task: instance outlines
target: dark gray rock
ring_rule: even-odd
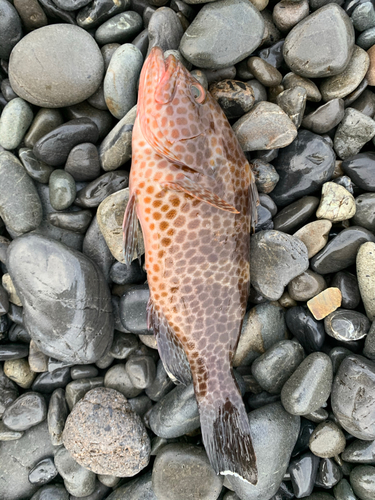
[[[62,125],[64,121],[61,112],[57,109],[41,108],[36,114],[34,119],[24,138],[24,141],[26,148],[32,148],[38,140],[58,126]]]
[[[17,97],[9,102],[4,108],[1,114],[0,123],[0,146],[7,150],[12,150],[17,148],[20,144],[23,138],[33,119],[33,113],[29,104],[21,98]]]
[[[43,485],[49,482],[56,477],[58,473],[54,464],[53,460],[50,458],[46,458],[37,463],[30,471],[28,476],[30,483],[35,484],[39,486]]]
[[[363,227],[373,232],[375,231],[375,193],[364,193],[356,198],[356,212],[352,220],[353,224]]]
[[[67,213],[57,212],[48,214],[47,219],[50,223],[56,227],[67,230],[75,232],[81,234],[85,234],[87,229],[91,222],[93,214],[90,210],[84,210],[80,211],[76,211]]]
[[[164,396],[172,390],[175,386],[174,384],[167,374],[164,368],[163,364],[160,359],[157,364],[156,376],[152,384],[145,391],[147,395],[151,400],[156,402],[161,400]]]
[[[342,455],[342,459],[347,462],[359,464],[373,464],[375,461],[375,441],[365,441],[357,439],[347,445]]]
[[[342,166],[344,173],[350,177],[354,184],[366,191],[375,191],[375,152],[366,152],[357,154],[343,161]]]
[[[0,361],[4,361],[8,359],[18,359],[27,357],[29,352],[29,346],[24,344],[10,344],[4,344],[6,345],[0,344]]]
[[[14,7],[10,1],[2,0],[0,2],[0,58],[7,60],[9,57],[12,50],[22,36],[22,29],[21,20],[16,9]]]
[[[69,494],[63,485],[57,484],[52,484],[48,485],[42,487],[32,496],[30,500],[51,500],[53,497],[53,500],[70,500]]]
[[[76,185],[73,177],[67,172],[61,169],[55,169],[51,174],[49,180],[49,184],[50,202],[52,206],[55,210],[64,210],[70,206],[74,202],[76,195]]]
[[[109,351],[109,353],[113,358],[118,359],[126,359],[138,349],[139,345],[139,341],[136,335],[129,333],[115,331],[115,333],[112,345]]]
[[[69,383],[66,387],[65,398],[70,411],[71,411],[78,402],[84,397],[86,393],[92,389],[104,386],[104,377],[96,377],[94,378],[87,378],[75,380]]]
[[[356,498],[351,487],[349,483],[346,479],[341,479],[337,485],[333,488],[334,495],[336,500],[356,500]]]
[[[47,184],[50,176],[53,171],[53,168],[43,162],[39,161],[35,156],[32,149],[26,148],[19,148],[19,157],[29,176],[34,180],[41,183]]]
[[[343,160],[345,160],[358,153],[366,143],[372,139],[375,135],[375,120],[353,108],[348,107],[345,111],[344,117],[336,130],[334,140],[334,148],[338,156]]]
[[[340,123],[344,116],[344,101],[339,98],[335,98],[315,110],[315,111],[304,116],[302,123],[303,127],[317,134],[324,134],[331,130]]]
[[[71,380],[70,373],[70,367],[63,367],[51,372],[47,371],[38,375],[35,379],[32,386],[32,390],[38,392],[47,394],[51,393],[56,389],[60,388],[64,388]]]
[[[346,309],[355,309],[358,305],[360,301],[360,295],[357,278],[352,274],[346,271],[341,271],[335,274],[330,284],[332,288],[333,287],[339,288],[342,295],[342,299],[341,306]]]
[[[308,497],[312,493],[318,471],[320,459],[310,452],[301,455],[292,461],[290,463],[288,469],[290,476],[295,496],[298,498]]]
[[[18,390],[17,385],[6,376],[3,371],[2,367],[0,367],[0,416],[1,418],[5,410],[18,396]]]
[[[361,500],[373,500],[375,493],[375,467],[367,465],[358,466],[353,469],[350,474],[350,482],[354,492]]]
[[[48,412],[47,414],[48,430],[52,444],[57,446],[62,444],[62,434],[69,411],[65,397],[65,391],[61,388],[55,390],[51,396],[49,403]]]
[[[76,380],[84,378],[94,378],[98,376],[98,369],[93,365],[76,365],[72,367],[71,366],[70,371],[71,379]]]
[[[138,396],[143,390],[134,386],[125,368],[125,364],[116,364],[107,370],[104,379],[104,386],[109,388],[114,389],[120,392],[127,398],[132,398]]]
[[[153,382],[155,378],[156,374],[156,368],[154,360],[150,356],[144,355],[133,355],[127,362],[125,366],[126,371],[134,387],[141,389],[144,389],[150,386]]]
[[[99,228],[96,215],[92,221],[85,235],[82,251],[88,257],[97,265],[107,280],[108,280],[111,267],[115,260],[111,253]]]
[[[111,194],[128,187],[129,173],[124,170],[120,170],[113,172],[108,172],[95,179],[77,193],[77,197],[74,204],[84,208],[93,208],[98,207],[101,202]]]
[[[303,197],[288,205],[277,213],[273,220],[275,229],[285,233],[293,233],[296,229],[301,227],[305,222],[311,218],[319,204],[319,198],[312,196],[303,196]]]
[[[147,314],[146,309],[150,294],[148,284],[144,285],[136,285],[125,291],[120,301],[120,318],[123,325],[130,332],[137,334],[147,334],[151,333],[147,327]]]
[[[10,404],[6,409],[3,415],[2,420],[3,422],[9,429],[17,431],[23,431],[39,424],[47,417],[47,408],[43,396],[35,392],[26,392]]]
[[[131,0],[94,0],[94,1],[80,10],[77,15],[77,25],[85,29],[90,29],[95,28],[111,17],[130,8]]]
[[[148,37],[149,41],[148,48],[148,54],[154,46],[160,47],[164,52],[168,50],[174,50],[178,49],[184,30],[176,13],[170,7],[160,7],[152,14],[147,28],[148,30]]]
[[[70,152],[66,161],[65,167],[65,171],[69,173],[73,177],[75,181],[91,181],[97,178],[100,174],[100,167],[98,150],[94,144],[90,143],[82,143],[74,147]]]
[[[112,341],[113,331],[113,320],[111,314],[110,294],[104,277],[94,263],[78,252],[50,239],[37,235],[27,235],[16,239],[10,246],[8,253],[8,269],[24,307],[24,321],[30,334],[41,351],[51,356],[65,361],[83,363],[94,362],[102,356]],[[54,268],[52,274],[50,266],[54,257],[59,264],[60,273]],[[41,275],[43,278],[43,289],[40,288]],[[43,317],[42,325],[40,319],[41,313]],[[65,281],[61,281],[63,275]],[[38,294],[34,293],[37,288]]]
[[[366,315],[359,312],[340,308],[328,315],[324,320],[324,325],[326,333],[337,340],[344,341],[356,341],[366,336],[368,331],[370,328],[370,322]]]
[[[101,45],[111,43],[118,43],[123,44],[130,41],[139,34],[143,27],[142,17],[136,12],[132,11],[128,11],[116,15],[112,17],[99,26],[95,33],[95,40]]]

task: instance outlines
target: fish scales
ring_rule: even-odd
[[[133,156],[129,182],[130,198],[124,220],[125,256],[128,264],[132,260],[137,238],[138,218],[144,235],[146,265],[150,294],[148,320],[155,333],[161,358],[169,374],[178,382],[189,383],[192,377],[200,413],[202,436],[210,462],[217,473],[237,475],[252,483],[257,482],[257,471],[246,411],[232,372],[232,361],[237,344],[249,293],[250,274],[249,253],[251,225],[255,223],[257,194],[251,169],[225,116],[218,104],[171,54],[165,61],[161,49],[153,48],[141,72],[137,117],[133,128],[132,151]]]

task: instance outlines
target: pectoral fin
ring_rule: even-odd
[[[152,328],[157,341],[158,349],[163,364],[166,371],[172,380],[176,383],[180,383],[184,385],[190,384],[192,380],[191,370],[184,350],[181,343],[178,338],[173,332],[167,320],[162,312],[157,310],[150,297],[147,307],[147,316],[148,328]]]
[[[233,213],[238,214],[239,212],[236,208],[212,192],[207,189],[203,187],[199,184],[185,177],[184,179],[178,180],[171,182],[162,182],[161,185],[163,188],[173,190],[179,192],[184,192],[193,197],[199,200],[209,204],[219,209]]]
[[[135,251],[137,256],[140,260],[141,255],[138,244],[138,237],[139,225],[136,213],[135,204],[136,206],[136,194],[137,193],[133,192],[129,199],[125,212],[124,216],[123,227],[123,247],[125,264],[129,266],[133,259],[134,253]]]

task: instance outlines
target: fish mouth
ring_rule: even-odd
[[[160,104],[166,104],[172,100],[175,92],[179,73],[179,62],[173,54],[171,54],[165,59],[162,49],[159,47],[154,47],[151,51],[149,57],[149,62],[152,78],[153,85],[155,90],[154,98]]]

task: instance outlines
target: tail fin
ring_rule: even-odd
[[[213,400],[208,394],[199,401],[199,405],[202,437],[208,457],[213,468],[217,474],[226,475],[233,475],[239,477],[248,482],[255,485],[258,479],[258,475],[256,463],[256,457],[252,443],[250,432],[249,420],[240,394],[236,387],[236,391],[221,400]],[[232,384],[235,386],[234,379]]]

